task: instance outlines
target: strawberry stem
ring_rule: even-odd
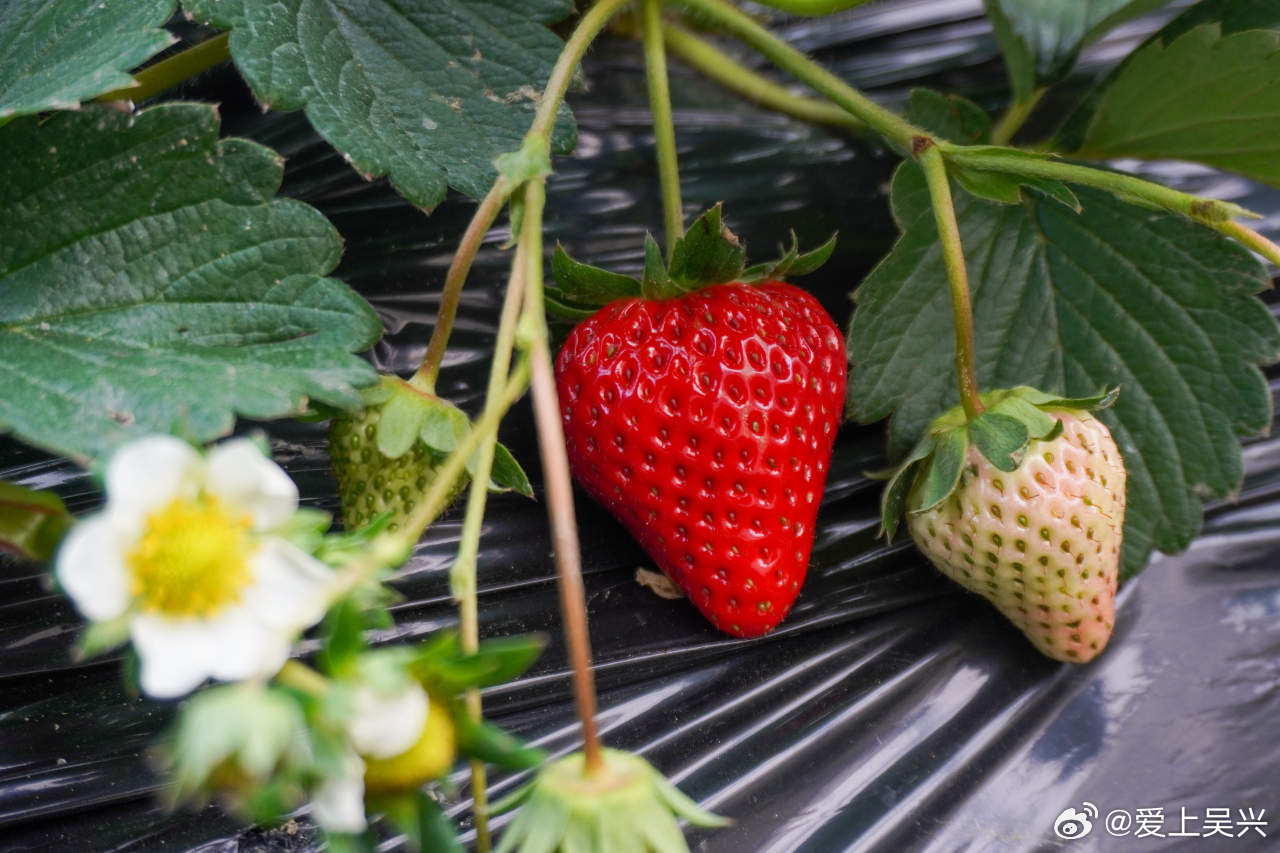
[[[1037,87],[1026,99],[1016,99],[1011,102],[991,130],[991,140],[993,144],[1002,146],[1007,144],[1024,124],[1039,103],[1046,92],[1048,87]]]
[[[980,400],[974,363],[974,325],[969,284],[959,229],[954,209],[945,162],[936,144],[927,137],[919,137],[917,158],[925,174],[939,235],[944,263],[947,273],[952,306],[955,332],[955,367],[960,400],[967,418],[971,420],[984,410]]]
[[[663,204],[666,236],[666,256],[670,262],[677,240],[683,236],[684,226],[677,153],[661,17],[661,0],[642,0],[641,7],[645,66]]]
[[[753,18],[724,0],[666,0],[671,3],[715,25],[740,39],[779,67],[801,80],[867,125],[904,152],[910,152],[911,140],[926,133],[891,111],[879,105],[829,71],[819,65],[760,24]]]
[[[544,472],[548,514],[560,584],[561,608],[567,645],[572,666],[576,704],[583,732],[585,773],[591,776],[604,768],[603,754],[595,717],[597,702],[591,663],[591,652],[571,478],[548,338],[543,294],[542,215],[545,199],[545,183],[543,177],[527,181],[520,244],[525,253],[525,307],[522,321],[523,331],[528,335],[531,361],[531,386],[535,418]]]
[[[486,235],[505,203],[507,195],[506,180],[500,175],[479,205],[465,231],[445,277],[438,317],[420,366],[409,382],[429,394],[434,394],[439,370],[454,323],[463,287],[475,257]]]
[[[483,437],[477,450],[458,551],[450,575],[452,593],[459,606],[460,642],[462,650],[467,653],[478,652],[479,640],[477,562],[480,533],[488,496],[497,436],[495,429]],[[486,398],[497,398],[508,381],[517,325],[524,289],[521,246],[517,251],[503,304],[495,342]],[[470,763],[477,851],[488,851],[491,845],[488,821],[488,807],[485,764],[473,759]],[[482,714],[481,692],[473,688],[466,691],[464,698],[465,709],[473,721],[480,722]]]
[[[230,58],[228,32],[224,32],[182,50],[135,73],[134,77],[135,85],[110,91],[97,96],[96,101],[106,102],[125,100],[135,102],[144,101],[197,75]]]
[[[768,109],[806,121],[853,130],[867,130],[866,125],[848,112],[827,101],[794,94],[785,87],[735,61],[712,44],[679,26],[668,23],[663,25],[664,42],[668,50],[687,64],[728,89]]]

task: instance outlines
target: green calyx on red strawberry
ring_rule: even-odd
[[[1046,655],[1057,660],[1083,663],[1101,653],[1112,632],[1124,518],[1126,473],[1124,462],[1106,426],[1089,412],[1112,404],[1116,391],[1088,398],[1065,399],[1027,386],[982,394],[984,410],[970,420],[958,406],[939,417],[891,476],[882,496],[882,531],[891,539],[904,512],[914,541],[944,575],[988,599]]]
[[[351,531],[362,527],[388,513],[387,528],[394,531],[405,522],[424,493],[430,488],[441,465],[472,428],[469,418],[456,406],[397,377],[384,374],[380,383],[364,391],[364,407],[359,413],[338,415],[331,420],[329,439],[330,460],[338,483],[344,526]],[[490,487],[494,491],[513,491],[532,497],[532,488],[526,475],[507,449],[500,444],[496,447]],[[460,476],[451,489],[450,502],[468,485],[475,460],[469,460],[466,473]]]
[[[665,267],[655,241],[646,240],[646,268],[640,280],[575,263],[559,249],[552,264],[558,287],[547,289],[552,312],[585,318],[569,334],[555,365],[570,465],[576,480],[618,518],[659,567],[718,628],[739,637],[759,636],[775,628],[791,609],[806,574],[817,512],[843,405],[847,363],[840,335],[828,314],[809,293],[774,278],[814,270],[831,254],[835,239],[804,255],[793,247],[774,263],[747,268],[742,243],[723,226],[718,206],[699,218],[673,248],[670,266]]]

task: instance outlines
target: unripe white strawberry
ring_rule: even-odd
[[[1062,661],[1087,662],[1104,649],[1114,626],[1114,607],[1125,504],[1126,471],[1108,428],[1088,412],[1049,411],[1063,422],[1062,434],[1052,440],[1031,442],[1021,465],[1010,474],[996,469],[976,447],[970,447],[957,490],[930,511],[908,515],[908,527],[918,546],[940,571],[961,585],[986,597],[1047,656]]]
[[[892,532],[897,513],[905,504],[908,528],[920,549],[944,575],[989,600],[1049,658],[1078,663],[1090,661],[1105,648],[1113,629],[1125,506],[1126,469],[1108,428],[1086,409],[1112,399],[1059,400],[1030,388],[984,394],[988,409],[970,422],[955,410],[940,418],[885,491],[886,530]]]

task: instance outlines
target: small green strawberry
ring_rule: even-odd
[[[985,410],[969,422],[958,407],[939,417],[887,485],[882,504],[882,528],[892,537],[903,509],[914,541],[944,575],[991,601],[1046,657],[1081,664],[1100,654],[1112,634],[1125,507],[1126,469],[1108,428],[1089,411],[1112,403],[1115,393],[1088,399],[1063,399],[1024,387],[982,395]]]
[[[394,532],[405,522],[454,447],[465,438],[472,424],[458,407],[397,377],[383,376],[380,383],[364,393],[365,409],[354,415],[345,414],[332,418],[329,435],[329,452],[341,499],[343,523],[347,530],[359,529],[384,513],[391,513],[386,528]],[[490,487],[493,491],[515,491],[532,497],[532,488],[523,471],[505,447],[497,445]],[[452,485],[447,504],[451,504],[468,484],[473,466],[469,461],[468,470]]]

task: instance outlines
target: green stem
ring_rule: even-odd
[[[483,439],[477,450],[458,552],[450,574],[451,590],[459,605],[461,647],[464,652],[473,653],[478,650],[479,640],[477,562],[480,534],[487,501],[497,438],[496,431]],[[499,397],[509,376],[517,323],[523,296],[523,246],[517,251],[502,308],[488,384],[487,398]],[[470,765],[478,853],[487,853],[491,846],[489,827],[486,774],[484,762],[473,760]],[[482,702],[479,690],[471,689],[465,693],[464,701],[467,712],[474,721],[479,722],[482,715]]]
[[[687,64],[723,86],[764,107],[805,121],[852,130],[865,130],[867,126],[843,109],[827,101],[797,95],[777,83],[737,62],[709,42],[674,24],[663,24],[664,41],[669,51]]]
[[[148,99],[229,59],[229,34],[225,32],[185,49],[134,74],[135,85],[107,92],[97,97],[98,101],[110,101],[125,100],[140,102]]]
[[[1175,190],[1134,176],[1052,159],[1031,156],[1015,149],[1000,150],[987,146],[970,147],[939,143],[942,155],[948,163],[968,168],[1060,180],[1103,189],[1120,196],[1140,200],[1154,206],[1186,216],[1225,233],[1231,232],[1223,226],[1236,216],[1257,216],[1233,203],[1203,198]]]
[[[984,410],[979,397],[974,360],[974,325],[967,271],[945,163],[937,145],[923,141],[917,157],[926,177],[948,278],[955,332],[955,367],[960,399],[967,418],[971,420]]]
[[[1025,99],[1012,101],[1002,116],[992,128],[991,136],[993,144],[1002,146],[1007,144],[1024,124],[1039,103],[1048,87],[1038,87]]]
[[[588,47],[613,17],[623,9],[631,0],[601,0],[586,12],[565,44],[548,80],[531,126],[527,135],[549,139],[556,116],[577,68]]]
[[[275,680],[281,684],[313,697],[323,696],[328,690],[330,686],[329,679],[297,660],[288,660],[276,674]]]
[[[1257,232],[1237,222],[1226,222],[1217,230],[1235,239],[1243,245],[1259,254],[1276,266],[1280,266],[1280,246]]]
[[[669,262],[676,243],[683,235],[683,215],[677,153],[661,17],[661,0],[641,0],[642,25],[646,75],[658,165],[665,223],[667,256]]]
[[[666,0],[671,4],[692,13],[737,37],[770,60],[780,68],[790,73],[859,119],[905,153],[911,150],[912,139],[928,134],[889,110],[879,105],[787,43],[725,0]]]
[[[580,552],[569,465],[549,346],[543,293],[542,214],[545,198],[544,180],[540,178],[529,181],[526,187],[524,218],[520,242],[526,253],[526,298],[522,327],[528,336],[532,370],[531,388],[547,498],[547,509],[559,579],[561,611],[572,670],[576,704],[583,735],[585,772],[591,776],[604,768],[602,747],[595,717],[597,708]]]
[[[507,191],[506,180],[499,176],[478,206],[462,238],[445,277],[437,320],[420,366],[409,382],[429,394],[434,394],[440,365],[446,350],[467,276],[485,235],[491,227],[505,204]]]

